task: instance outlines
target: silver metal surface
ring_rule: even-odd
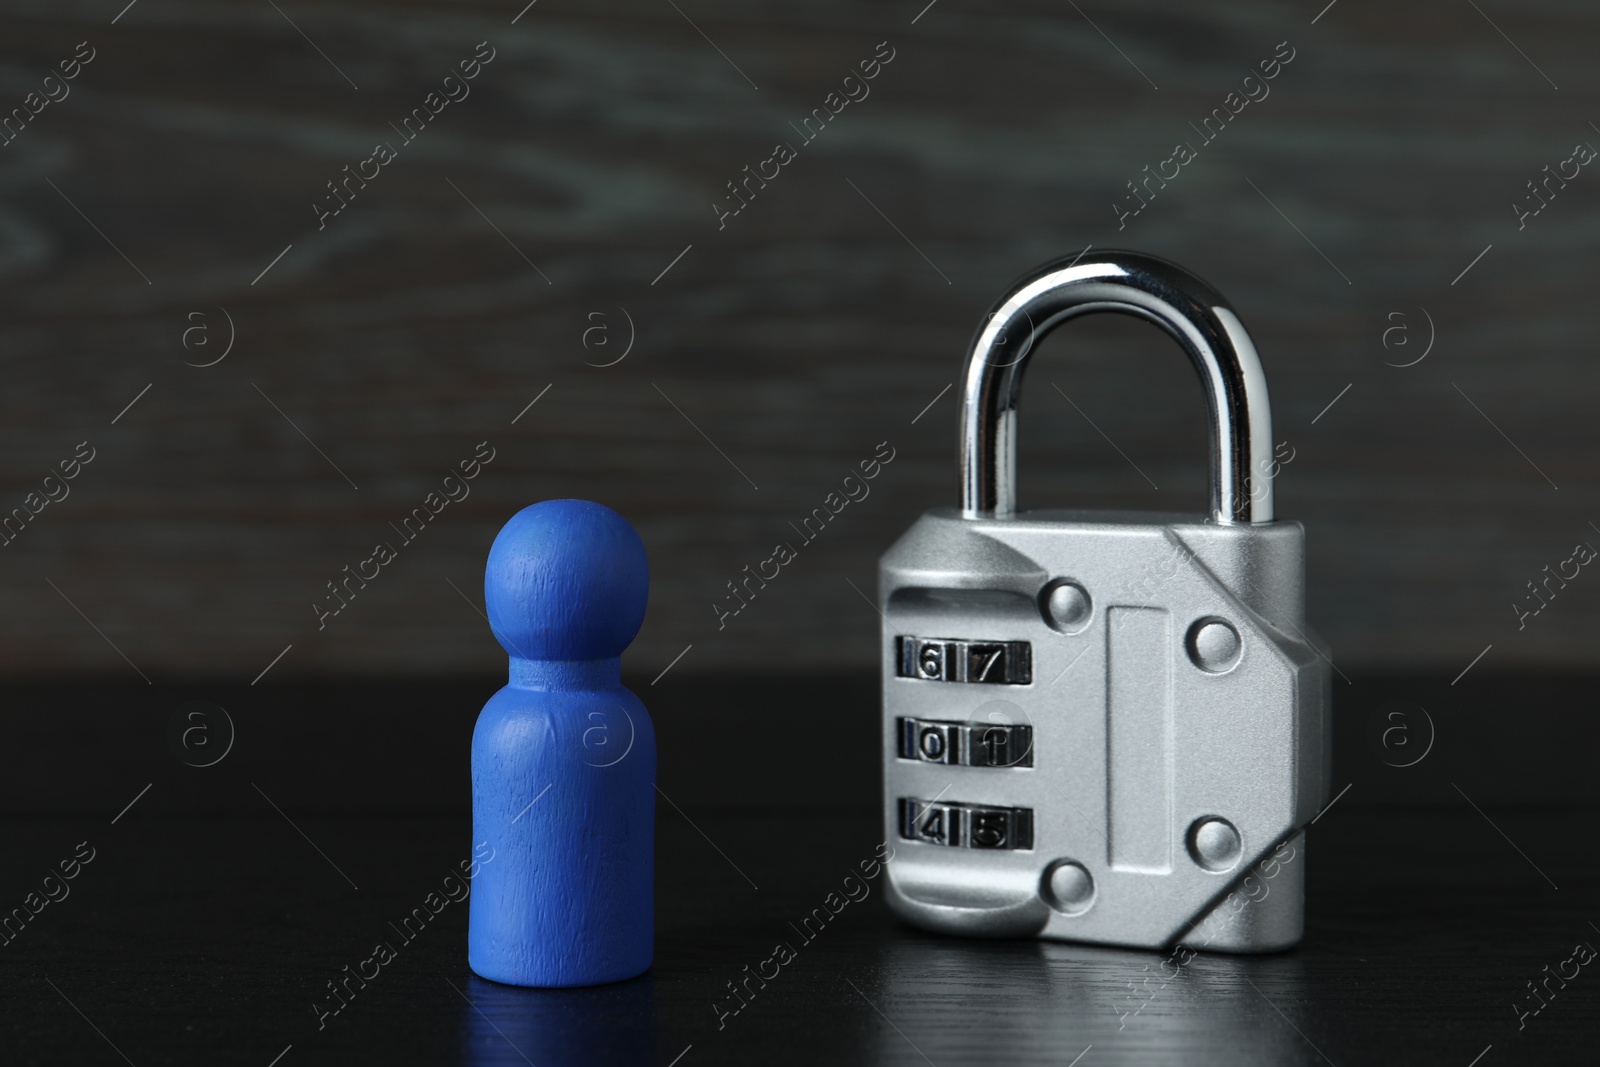
[[[1057,865],[1048,872],[1046,894],[1053,908],[1069,914],[1079,914],[1092,904],[1094,889],[1092,876],[1082,865],[1068,861]]]
[[[1242,851],[1242,840],[1236,828],[1224,818],[1208,818],[1197,821],[1190,834],[1190,850],[1197,863],[1211,871],[1227,871],[1237,865]]]
[[[1086,621],[1092,608],[1092,602],[1086,591],[1078,584],[1070,582],[1061,582],[1051,587],[1046,599],[1046,611],[1057,629],[1071,631]]]
[[[1242,652],[1242,642],[1236,630],[1224,620],[1203,620],[1191,627],[1188,645],[1191,658],[1198,667],[1212,673],[1221,673],[1230,669],[1236,664]]]
[[[1171,264],[1122,252],[1043,268],[1022,282],[980,333],[968,363],[968,404],[962,415],[965,507],[929,511],[885,554],[880,565],[885,826],[899,846],[887,864],[886,895],[893,909],[916,926],[968,936],[1029,936],[1158,948],[1181,944],[1252,953],[1287,947],[1302,935],[1304,829],[1328,797],[1330,661],[1304,619],[1305,530],[1296,522],[1271,521],[1270,414],[1258,359],[1242,327],[1215,293]],[[1202,373],[1213,408],[1213,516],[1012,509],[1012,451],[1019,371],[1038,336],[1066,317],[1092,310],[1127,310],[1157,321],[1180,339]],[[1029,762],[973,766],[905,749],[904,719],[926,724],[1022,723],[1029,726]],[[949,655],[927,669],[907,670],[906,642],[936,633],[972,667],[972,649],[1028,649],[1028,679],[999,687],[952,683]],[[987,818],[988,834],[1009,833],[1002,847],[942,840],[911,816],[931,805],[947,813],[932,830],[970,834],[973,812],[1012,812]]]
[[[1219,524],[1268,522],[1274,515],[1270,478],[1264,474],[1272,468],[1271,413],[1264,373],[1250,337],[1229,304],[1207,284],[1177,265],[1142,253],[1108,250],[1046,264],[1020,280],[991,310],[972,341],[963,374],[964,394],[961,435],[962,509],[967,516],[1007,517],[1015,512],[1016,417],[1024,371],[1039,341],[1059,324],[1079,315],[1101,311],[1131,314],[1155,323],[1178,341],[1199,374],[1209,407],[1211,426],[1211,518]]]

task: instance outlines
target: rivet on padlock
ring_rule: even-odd
[[[1138,253],[1109,251],[1048,264],[1025,277],[985,317],[966,357],[961,425],[961,507],[928,511],[884,556],[879,569],[883,646],[884,813],[888,831],[902,843],[888,864],[888,900],[902,917],[925,928],[975,936],[1027,936],[1151,947],[1181,944],[1230,951],[1263,951],[1295,944],[1303,928],[1304,830],[1328,794],[1330,663],[1304,621],[1304,530],[1273,513],[1270,410],[1264,374],[1250,337],[1229,305],[1205,283],[1173,264]],[[1210,515],[1198,516],[1016,509],[1016,422],[1023,373],[1044,335],[1069,318],[1098,311],[1129,313],[1158,325],[1177,341],[1198,371],[1210,413]],[[1004,722],[980,722],[995,686],[1005,686]],[[1267,888],[1233,891],[1254,869]]]
[[[1074,632],[1088,622],[1092,606],[1091,598],[1081,585],[1070,581],[1058,581],[1046,587],[1045,612],[1054,628],[1066,632]]]

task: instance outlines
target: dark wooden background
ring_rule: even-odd
[[[0,554],[0,671],[248,682],[288,646],[272,680],[340,673],[496,674],[503,659],[474,608],[485,551],[502,521],[527,502],[569,494],[606,501],[636,522],[652,554],[654,597],[632,666],[651,678],[690,645],[681,672],[779,663],[800,671],[870,663],[877,617],[850,583],[871,592],[877,556],[921,510],[953,500],[954,376],[972,326],[1017,273],[1085,245],[1138,247],[1182,262],[1227,293],[1253,331],[1270,375],[1278,436],[1296,451],[1278,482],[1280,512],[1310,529],[1310,612],[1345,668],[1408,667],[1452,678],[1489,645],[1480,669],[1594,666],[1600,579],[1580,577],[1520,633],[1510,604],[1597,528],[1593,246],[1600,227],[1600,178],[1585,171],[1520,232],[1510,205],[1530,179],[1592,141],[1600,10],[1585,3],[1336,2],[1146,2],[730,3],[725,0],[540,0],[514,23],[522,2],[357,2],[9,0],[0,14],[0,105],[9,112],[85,39],[98,56],[0,155],[0,511],[13,507],[85,439],[98,458]],[[1025,502],[1198,509],[1203,491],[1201,399],[1171,344],[1133,322],[1077,323],[1035,365],[1024,430]],[[309,604],[484,439],[498,451],[485,474],[321,633]],[[883,440],[897,459],[751,607],[719,633],[711,602]],[[494,62],[321,233],[311,203],[485,39]],[[1284,40],[1295,60],[1121,233],[1109,206],[1146,164],[1154,165]],[[885,40],[896,58],[746,209],[719,232],[711,204]]]

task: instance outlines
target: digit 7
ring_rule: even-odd
[[[969,673],[969,680],[980,682],[987,682],[989,674],[996,664],[1002,661],[1005,650],[1005,645],[975,646],[970,649]],[[981,664],[974,677],[971,667],[980,662]]]

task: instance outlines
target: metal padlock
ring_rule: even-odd
[[[1023,936],[1157,948],[1178,946],[1251,953],[1289,947],[1303,934],[1304,830],[1328,798],[1331,661],[1304,621],[1304,529],[1297,522],[1273,520],[1271,416],[1265,376],[1249,335],[1227,302],[1201,280],[1173,264],[1139,253],[1108,251],[1047,264],[1020,280],[981,324],[965,361],[961,429],[962,506],[925,513],[882,558],[884,814],[894,853],[888,863],[888,899],[899,916],[924,929],[975,936]],[[1146,513],[1015,509],[1016,420],[1023,373],[1039,339],[1068,318],[1099,311],[1128,313],[1153,322],[1177,340],[1198,371],[1211,411],[1210,517]]]

